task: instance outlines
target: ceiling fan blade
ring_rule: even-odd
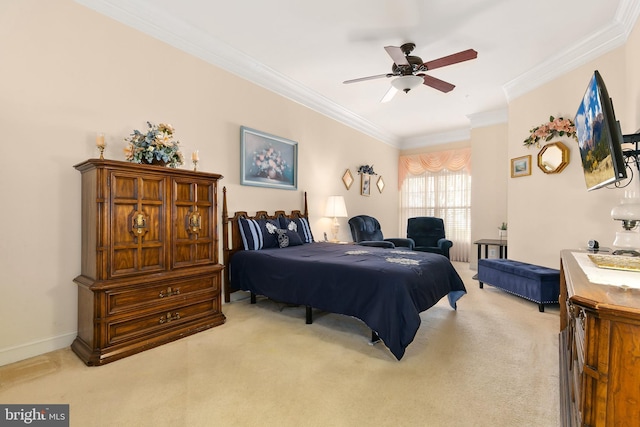
[[[471,48],[467,50],[463,51],[424,63],[427,70],[430,70],[465,61],[477,58],[477,52]]]
[[[424,78],[424,85],[426,85],[445,93],[452,91],[455,87],[455,85],[449,83],[431,76],[427,75],[419,75]]]
[[[394,74],[390,74],[386,73],[388,74],[383,74],[365,77],[358,78],[344,81],[343,84],[348,84],[363,81],[381,78],[386,77],[390,77]]]
[[[392,59],[396,65],[400,66],[405,65],[409,65],[409,63],[401,48],[393,46],[385,46],[384,48]]]
[[[383,103],[389,102],[395,96],[398,91],[394,86],[390,85],[390,87],[389,89],[381,100],[380,102]]]

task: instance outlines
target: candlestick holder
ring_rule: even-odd
[[[193,166],[193,171],[197,171],[198,160],[194,160],[196,159],[192,160]]]
[[[99,150],[100,154],[99,158],[100,160],[104,160],[104,158],[103,154],[105,149],[105,145],[101,145],[97,147]]]

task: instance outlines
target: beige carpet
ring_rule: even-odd
[[[87,367],[67,348],[0,368],[0,403],[69,403],[71,426],[462,426],[558,426],[558,305],[549,307],[541,314],[536,304],[492,288],[479,289],[466,263],[454,263],[467,285],[468,294],[459,301],[457,313],[449,307],[446,298],[422,315],[422,325],[403,359],[399,363],[383,345],[369,345],[370,330],[355,318],[316,312],[313,326],[304,324],[304,308],[286,308],[265,299],[251,306],[246,298],[224,306],[227,324],[101,367]]]

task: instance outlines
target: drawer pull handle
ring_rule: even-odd
[[[159,294],[159,298],[169,297],[170,296],[175,295],[179,295],[180,293],[180,289],[178,288],[174,290],[170,287],[169,287],[165,290],[167,291],[161,291]]]
[[[159,324],[169,323],[169,322],[180,319],[180,315],[177,311],[176,313],[172,315],[173,314],[169,312],[165,315],[167,316],[161,316],[159,320]]]
[[[196,211],[191,212],[187,219],[187,229],[188,233],[193,234],[199,234],[201,230],[202,226],[202,218],[200,213],[196,209]]]

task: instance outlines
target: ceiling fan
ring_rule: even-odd
[[[454,85],[431,76],[424,74],[424,72],[434,69],[477,58],[477,52],[472,49],[465,50],[460,52],[427,62],[423,62],[420,57],[409,55],[415,47],[415,43],[404,43],[400,47],[392,46],[387,46],[384,48],[394,62],[391,73],[382,74],[348,80],[342,83],[347,84],[380,78],[386,77],[387,78],[396,77],[391,83],[391,87],[381,101],[382,102],[388,101],[399,91],[403,91],[406,93],[422,84],[426,85],[445,93],[449,92],[455,88]]]

